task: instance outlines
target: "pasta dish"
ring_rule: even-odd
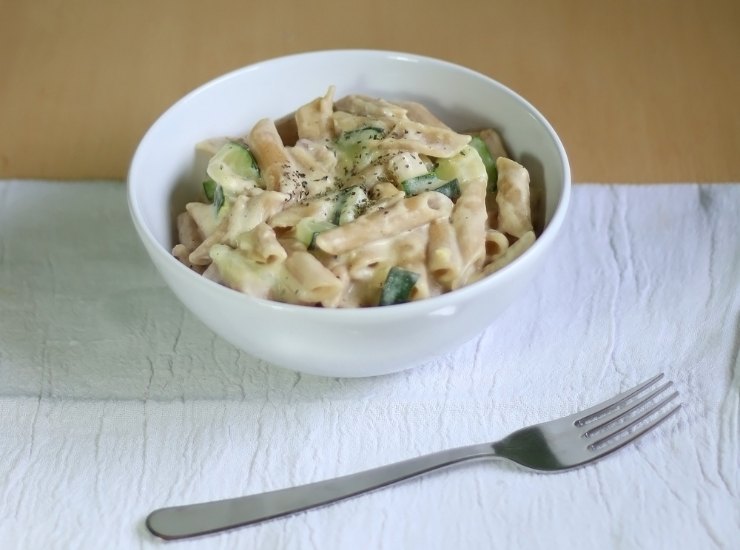
[[[333,86],[325,94],[280,120],[262,119],[243,137],[211,139],[197,145],[198,153],[207,157],[201,201],[188,203],[176,221],[178,242],[171,253],[183,263],[204,276],[245,294],[276,301],[331,308],[381,306],[428,298],[458,289],[493,273],[521,255],[535,240],[531,214],[529,173],[508,155],[499,135],[492,128],[458,134],[419,103],[350,95],[335,101]]]

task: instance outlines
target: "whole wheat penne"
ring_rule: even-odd
[[[389,150],[407,150],[438,158],[449,158],[459,153],[470,141],[470,136],[457,133],[448,129],[418,123],[404,118],[392,129],[388,138],[380,142],[380,147]]]
[[[509,247],[509,241],[505,234],[493,229],[486,229],[485,240],[486,263],[490,263],[505,253]]]
[[[265,264],[270,264],[283,261],[287,258],[287,253],[277,239],[276,235],[272,227],[262,222],[258,224],[250,230],[242,233],[236,237],[235,241],[238,249],[245,253],[249,257],[258,263]]]
[[[295,145],[299,139],[297,126],[295,112],[291,112],[275,121],[275,125],[282,142],[286,147]]]
[[[223,219],[223,215],[218,214],[213,205],[204,203],[194,202],[186,204],[186,210],[197,227],[201,237],[201,241],[209,236],[216,230]]]
[[[297,133],[299,139],[315,140],[320,141],[333,138],[333,127],[331,117],[333,110],[333,103],[334,87],[331,85],[325,95],[314,100],[298,109],[295,114]]]
[[[407,116],[410,120],[430,126],[447,129],[451,128],[433,114],[427,107],[420,103],[412,101],[394,100],[393,103],[407,110]]]
[[[176,223],[179,242],[184,245],[184,248],[189,251],[193,250],[202,242],[204,237],[195,221],[187,210],[177,216]]]
[[[387,208],[360,216],[350,223],[322,233],[316,238],[316,245],[322,250],[330,254],[340,254],[373,241],[389,237],[425,224],[437,218],[449,216],[453,206],[452,201],[444,195],[432,191],[423,193],[399,201]]]
[[[457,235],[453,226],[447,218],[440,218],[431,222],[429,228],[429,235],[427,251],[427,266],[432,277],[447,290],[451,289],[453,282],[459,278],[462,270],[462,260],[458,243]]]
[[[172,250],[172,255],[176,258],[182,263],[188,267],[192,267],[192,265],[188,259],[190,252],[185,245],[181,244],[176,244]]]
[[[326,307],[331,307],[336,305],[344,289],[344,285],[342,281],[313,256],[307,252],[297,251],[289,255],[285,262],[285,268],[291,277],[284,282],[287,292],[286,301],[292,301],[296,303],[315,304],[320,303]]]
[[[360,116],[369,117],[375,119],[401,119],[405,117],[407,110],[397,104],[392,103],[382,99],[374,98],[359,94],[352,94],[344,97],[335,102],[335,107],[337,110]]]
[[[529,231],[508,247],[505,253],[489,264],[484,267],[484,269],[476,274],[473,280],[478,280],[497,271],[511,263],[531,247],[535,240],[535,235],[533,231]]]
[[[237,236],[252,229],[259,224],[265,222],[272,216],[281,211],[288,199],[288,195],[274,191],[264,191],[250,198],[244,195],[238,196],[229,212],[227,228],[223,239],[228,244],[233,245]]]
[[[512,160],[504,157],[499,157],[496,161],[498,175],[496,201],[498,205],[498,230],[518,238],[533,229],[531,220],[529,180],[529,174],[524,167]]]
[[[286,150],[273,121],[269,119],[262,119],[254,127],[247,137],[247,142],[259,165],[262,172],[262,176],[267,190],[278,191],[290,196],[290,200],[299,200],[304,197],[303,184],[306,180],[296,168]]]
[[[453,289],[464,285],[470,276],[475,272],[480,269],[485,258],[485,241],[487,213],[485,207],[485,202],[487,182],[481,178],[467,182],[462,188],[461,194],[456,203],[452,212],[452,224],[456,232],[462,264],[458,278],[453,282]]]

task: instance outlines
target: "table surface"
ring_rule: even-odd
[[[443,58],[488,74],[521,93],[539,108],[559,132],[570,155],[575,182],[719,182],[740,180],[740,3],[735,0],[534,0],[526,3],[515,0],[428,0],[420,10],[417,3],[383,0],[351,5],[338,0],[249,2],[241,0],[171,0],[110,3],[94,0],[19,2],[3,0],[0,22],[0,178],[122,179],[137,141],[158,115],[183,94],[219,74],[259,60],[301,51],[335,48],[373,48],[413,52]]]
[[[154,508],[261,492],[338,476],[444,448],[494,440],[520,427],[582,410],[663,370],[679,391],[684,408],[660,429],[595,465],[556,475],[536,475],[503,463],[481,462],[463,465],[314,511],[176,545],[177,549],[479,549],[618,550],[731,549],[740,538],[740,325],[740,253],[735,235],[740,208],[740,185],[576,186],[569,216],[540,278],[485,331],[458,349],[405,372],[371,379],[319,378],[278,369],[244,354],[212,333],[177,301],[150,263],[130,223],[123,186],[113,182],[2,182],[0,188],[0,540],[4,549],[164,548],[144,527],[144,518]]]

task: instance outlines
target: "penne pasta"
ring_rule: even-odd
[[[292,146],[296,144],[299,138],[297,124],[296,122],[295,111],[275,121],[276,130],[278,133],[284,146]]]
[[[189,260],[189,255],[191,251],[183,244],[178,244],[173,247],[172,251],[172,255],[176,258],[182,263],[188,267],[193,267]]]
[[[222,242],[226,233],[225,223],[224,226],[216,230],[208,237],[194,250],[188,255],[188,260],[192,266],[206,266],[210,264],[212,260],[210,252],[212,247]]]
[[[425,106],[417,102],[409,101],[393,101],[393,103],[405,109],[409,120],[426,125],[450,130],[450,128],[442,121],[438,118]]]
[[[273,191],[264,191],[253,197],[242,195],[235,200],[229,212],[226,231],[223,238],[228,244],[233,245],[237,236],[252,229],[261,223],[265,222],[272,216],[281,211],[288,198],[285,194]]]
[[[495,272],[510,264],[517,258],[523,254],[535,241],[535,233],[532,231],[526,233],[518,240],[509,246],[505,253],[500,256],[475,275],[474,280],[478,280]]]
[[[322,250],[330,254],[339,254],[376,240],[383,239],[428,223],[435,219],[449,215],[453,205],[450,199],[440,193],[428,192],[401,200],[387,208],[370,213],[357,219],[351,223],[322,233],[316,238],[316,245]]]
[[[176,220],[178,238],[184,249],[190,252],[197,248],[203,240],[203,234],[188,211],[186,211],[179,214]]]
[[[200,241],[209,236],[216,231],[223,217],[218,215],[212,205],[198,202],[193,202],[186,205],[186,212],[190,217],[197,228],[198,232],[201,236]],[[178,219],[178,234],[180,230],[180,222]]]
[[[529,175],[526,169],[514,161],[504,157],[499,157],[496,162],[498,174],[496,202],[498,206],[498,229],[503,232],[519,238],[533,229],[531,219],[530,204]]]
[[[301,220],[307,218],[319,220],[328,220],[335,206],[335,197],[331,196],[326,196],[319,199],[290,206],[272,216],[269,221],[272,226],[278,228],[288,228],[296,226]]]
[[[457,234],[449,219],[441,218],[430,223],[429,230],[429,236],[427,256],[427,264],[429,271],[434,279],[447,290],[451,290],[454,282],[460,278],[463,267],[463,263],[458,244]]]
[[[355,115],[376,119],[403,119],[407,113],[406,109],[396,104],[384,100],[357,94],[344,97],[336,102],[335,107],[338,111],[346,112]]]
[[[254,127],[247,138],[247,142],[261,168],[263,178],[267,190],[278,191],[288,195],[290,200],[299,200],[305,196],[303,185],[307,182],[304,175],[296,169],[284,146],[273,121],[269,119],[262,119]]]
[[[487,182],[483,179],[476,179],[465,184],[462,188],[462,192],[453,209],[451,222],[456,234],[460,252],[461,264],[460,272],[451,287],[456,288],[464,285],[471,276],[481,268],[485,257],[485,242],[487,213],[485,207],[486,188]]]
[[[384,131],[390,130],[397,122],[392,119],[377,119],[370,117],[357,115],[342,111],[335,111],[332,115],[332,123],[334,131],[337,135],[370,127],[377,128]]]
[[[330,140],[333,136],[333,128],[331,116],[333,112],[333,102],[334,88],[332,85],[325,95],[303,106],[296,111],[295,116],[297,134],[299,139],[303,139],[317,141]]]
[[[272,227],[264,223],[260,223],[252,229],[241,234],[235,239],[237,248],[246,254],[248,257],[261,264],[271,264],[284,261],[287,257],[287,253],[277,239],[276,235]]]
[[[509,247],[509,241],[505,234],[493,229],[487,229],[485,236],[485,241],[486,263],[490,263],[505,253]]]
[[[312,305],[319,303],[326,307],[336,307],[344,288],[342,281],[313,256],[307,252],[293,252],[285,262],[285,267],[291,278],[286,282],[288,301]]]
[[[385,149],[410,151],[438,158],[449,158],[459,153],[470,142],[470,136],[459,134],[449,129],[426,125],[406,119],[398,122],[391,131],[389,138],[382,141],[380,146]]]
[[[300,173],[306,174],[306,191],[308,196],[316,196],[329,191],[334,187],[337,158],[333,151],[323,143],[302,139],[287,151]]]

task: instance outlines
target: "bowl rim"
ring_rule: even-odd
[[[148,128],[138,143],[130,162],[126,178],[127,200],[131,218],[140,237],[151,244],[147,247],[149,254],[153,250],[174,268],[191,277],[195,284],[207,284],[212,291],[223,294],[224,298],[242,301],[253,306],[313,316],[334,317],[346,321],[354,317],[379,320],[402,313],[408,315],[448,309],[481,293],[485,294],[485,287],[493,285],[495,281],[515,272],[536,250],[550,245],[564,221],[569,207],[572,183],[569,161],[561,140],[551,124],[529,101],[512,89],[491,77],[468,67],[439,58],[402,51],[375,49],[326,49],[289,54],[261,60],[229,71],[204,82],[182,96],[163,111]],[[248,295],[205,278],[184,265],[162,246],[145,223],[140,207],[136,199],[132,182],[145,147],[151,139],[156,129],[173,111],[208,89],[244,73],[256,71],[266,64],[298,60],[302,58],[334,55],[365,55],[405,62],[424,62],[443,66],[483,80],[511,96],[525,108],[545,131],[554,144],[561,162],[562,193],[551,218],[533,244],[519,257],[499,270],[473,283],[443,294],[415,301],[385,306],[354,308],[329,308],[280,302]]]

